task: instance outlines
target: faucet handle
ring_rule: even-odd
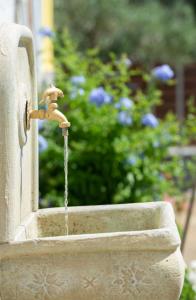
[[[59,90],[61,89],[54,87],[56,86],[52,86],[50,87],[44,91],[42,98],[42,101],[41,99],[40,103],[44,103],[48,104],[52,102],[57,102],[58,98],[59,97],[63,97],[64,95],[62,91],[63,90]]]

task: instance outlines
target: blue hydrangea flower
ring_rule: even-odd
[[[118,113],[118,120],[120,124],[125,125],[131,125],[132,123],[132,119],[130,115],[129,115],[127,111],[122,111]]]
[[[45,26],[45,27],[40,28],[39,33],[41,36],[46,37],[53,37],[54,35],[53,30],[52,32],[51,28]]]
[[[112,97],[105,91],[103,87],[98,87],[100,88],[96,88],[92,90],[89,97],[90,101],[91,102],[97,105],[98,106],[100,106],[104,104],[111,103],[112,99]]]
[[[158,121],[157,119],[153,114],[149,113],[147,114],[146,114],[143,116],[141,121],[142,125],[148,126],[154,128],[158,125]]]
[[[115,106],[117,109],[121,109],[125,108],[127,109],[131,109],[133,105],[133,101],[130,99],[126,97],[124,97],[120,99],[118,103],[115,104]]]
[[[85,83],[86,80],[84,76],[82,75],[78,75],[80,76],[72,76],[71,78],[71,82],[72,84],[77,86]]]
[[[48,143],[46,139],[41,135],[39,135],[39,152],[41,152],[45,151],[48,147]]]
[[[70,98],[73,99],[77,98],[77,96],[81,96],[84,95],[85,92],[84,89],[80,88],[76,88],[72,89],[72,90],[70,94]]]
[[[135,156],[131,155],[127,158],[126,162],[127,160],[128,165],[134,166],[136,164],[137,160],[137,158]]]
[[[152,71],[153,76],[157,79],[162,81],[166,81],[174,77],[174,73],[170,66],[166,64],[159,66],[154,68]]]

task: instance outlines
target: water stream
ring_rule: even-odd
[[[65,215],[65,235],[68,235],[69,231],[68,226],[68,130],[66,129],[63,130],[64,142],[64,166],[65,184],[64,197]]]

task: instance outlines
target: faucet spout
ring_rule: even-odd
[[[64,114],[60,112],[57,108],[58,108],[57,101],[59,96],[62,97],[63,95],[62,91],[58,89],[55,87],[51,87],[45,91],[43,95],[43,100],[40,102],[48,105],[48,109],[46,110],[34,110],[30,111],[29,115],[29,119],[44,119],[57,121],[59,123],[59,127],[62,128],[66,128],[70,127],[70,123],[67,119]]]
[[[59,123],[59,127],[62,128],[66,128],[70,127],[70,122],[68,122],[67,118],[58,110],[57,109],[58,105],[56,103],[52,103],[48,105],[48,109],[46,110],[34,110],[30,112],[30,119],[44,119],[57,121]]]

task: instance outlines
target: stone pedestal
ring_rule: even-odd
[[[0,27],[0,127],[0,220],[0,243],[13,240],[23,221],[31,212],[37,210],[38,196],[38,170],[37,137],[36,120],[32,125],[31,130],[27,133],[26,126],[26,110],[27,102],[34,106],[36,105],[36,92],[33,44],[31,32],[26,27],[10,23],[3,23]]]

